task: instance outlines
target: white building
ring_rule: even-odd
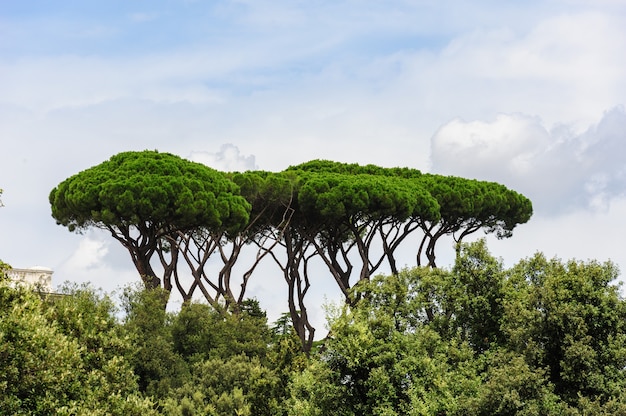
[[[53,270],[45,267],[36,266],[26,269],[10,269],[7,273],[9,280],[17,284],[25,284],[33,287],[47,293],[52,293],[52,278]]]

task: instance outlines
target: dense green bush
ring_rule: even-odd
[[[116,335],[118,328],[112,317],[108,299],[96,297],[94,293],[84,290],[73,292],[76,297],[56,297],[47,301],[24,287],[14,288],[0,282],[0,414],[48,415],[52,414],[91,415],[109,414],[144,415],[156,414],[151,400],[140,396],[136,389],[136,377],[122,354],[131,346]]]
[[[614,265],[607,263],[548,260],[539,254],[507,270],[487,252],[484,241],[462,246],[453,270],[420,268],[404,271],[395,276],[379,276],[354,288],[360,301],[350,307],[342,307],[331,319],[331,334],[321,354],[302,372],[293,374],[287,406],[289,415],[505,415],[624,414],[626,399],[626,304],[614,282],[618,275]]]
[[[299,338],[289,327],[286,316],[271,327],[257,301],[248,300],[236,314],[201,303],[185,303],[179,312],[165,311],[162,291],[128,288],[122,295],[122,316],[111,298],[86,286],[64,285],[59,296],[43,297],[29,290],[0,283],[0,414],[145,415],[344,415],[626,415],[626,303],[614,282],[619,273],[611,263],[550,260],[538,254],[508,269],[489,254],[483,241],[461,247],[455,265],[450,269],[415,268],[390,276],[378,276],[353,287],[355,304],[329,307],[330,334],[307,356],[302,353]]]

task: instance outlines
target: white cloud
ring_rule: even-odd
[[[131,283],[140,282],[137,272],[133,266],[128,254],[123,248],[106,233],[96,230],[92,230],[85,235],[81,236],[78,245],[67,259],[54,268],[53,283],[57,287],[68,281],[78,283],[90,283],[97,288],[101,288],[110,293]],[[73,236],[75,241],[79,236]]]
[[[454,37],[443,49],[429,52],[407,50],[395,55],[395,63],[391,63],[387,73],[391,73],[392,66],[399,69],[391,85],[397,85],[398,93],[411,91],[415,98],[412,103],[416,112],[420,111],[437,116],[458,116],[471,119],[505,113],[540,114],[542,119],[550,125],[562,122],[573,123],[579,129],[595,121],[599,112],[623,103],[626,92],[626,81],[622,70],[626,65],[626,36],[622,16],[588,12],[563,13],[539,17],[534,24],[516,28],[512,22],[506,21],[490,26],[481,26]]]
[[[226,172],[233,172],[237,171],[241,172],[245,171],[258,169],[255,162],[255,156],[253,155],[245,156],[241,154],[239,148],[231,144],[223,144],[217,152],[213,153],[206,151],[193,151],[190,156],[189,159],[196,162],[202,163],[215,169]]]
[[[74,269],[79,269],[87,271],[90,269],[98,267],[102,265],[102,261],[108,252],[108,243],[103,241],[97,240],[87,236],[81,240],[77,249],[67,261],[67,267]]]
[[[432,169],[438,173],[451,174],[501,182],[529,196],[534,203],[537,213],[552,214],[579,208],[607,209],[611,199],[626,194],[626,169],[621,155],[626,154],[626,114],[623,108],[618,107],[606,113],[599,122],[581,134],[576,134],[563,125],[548,131],[538,118],[515,114],[502,114],[492,121],[477,121],[467,122],[457,119],[441,127],[432,138]]]
[[[471,169],[506,171],[515,176],[527,170],[527,160],[543,145],[548,144],[549,134],[536,119],[517,114],[509,115],[500,114],[492,122],[480,121],[465,122],[460,119],[456,119],[443,126],[434,134],[432,151],[434,167],[438,167],[442,164],[454,162],[456,169],[466,170]],[[471,152],[472,158],[467,156]],[[490,163],[481,163],[485,161]]]

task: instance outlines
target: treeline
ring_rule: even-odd
[[[516,226],[529,220],[532,214],[532,204],[526,197],[497,183],[422,173],[417,169],[383,167],[315,160],[277,172],[254,171],[224,173],[170,154],[151,151],[121,153],[60,183],[49,195],[53,218],[71,231],[94,227],[105,229],[126,248],[146,288],[163,288],[167,294],[176,289],[185,301],[200,296],[221,313],[239,314],[243,306],[249,281],[263,258],[274,263],[285,281],[286,309],[304,351],[311,351],[315,330],[309,321],[305,297],[311,286],[313,273],[316,280],[321,279],[320,270],[326,269],[349,304],[356,302],[351,288],[358,282],[367,281],[384,266],[394,275],[400,273],[396,254],[402,245],[413,240],[416,266],[436,267],[436,245],[443,236],[452,236],[458,244],[468,235],[481,230],[508,238]],[[209,261],[220,263],[217,269],[208,268]]]
[[[329,337],[314,345],[309,355],[304,354],[287,315],[270,325],[257,302],[246,298],[237,314],[222,314],[206,302],[188,302],[179,312],[169,313],[162,308],[163,289],[126,288],[121,295],[121,313],[110,296],[86,287],[64,286],[62,296],[48,297],[0,282],[0,414],[59,415],[280,415],[291,416],[336,415],[626,415],[626,302],[620,295],[616,267],[610,263],[562,261],[537,254],[507,269],[487,252],[484,241],[461,246],[454,266],[449,269],[418,267],[361,281],[350,289],[353,302],[328,307]]]

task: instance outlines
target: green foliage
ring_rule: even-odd
[[[507,285],[506,312],[503,328],[512,349],[524,355],[533,366],[547,369],[549,380],[553,383],[558,394],[572,404],[577,402],[579,396],[599,399],[602,403],[621,396],[626,389],[624,373],[626,366],[626,302],[620,297],[619,287],[610,283],[617,278],[618,272],[613,264],[592,262],[587,263],[572,261],[563,263],[556,259],[548,260],[540,253],[533,257],[522,261],[510,270]]]
[[[322,177],[329,174],[351,177],[356,176],[375,178],[396,178],[409,179],[403,183],[407,190],[412,186],[417,186],[423,190],[416,200],[423,202],[433,198],[437,201],[436,212],[432,212],[425,206],[415,211],[423,221],[441,221],[446,233],[463,230],[470,233],[482,227],[488,232],[495,232],[498,237],[509,237],[515,225],[527,222],[532,214],[532,205],[530,200],[498,183],[474,180],[457,177],[428,174],[422,174],[419,170],[407,168],[384,168],[373,165],[348,164],[324,160],[313,160],[302,164],[289,167],[287,170],[318,173]],[[344,196],[358,195],[364,188],[357,184],[358,192],[353,189],[343,189]],[[394,189],[390,194],[396,194]]]
[[[429,220],[436,220],[438,216],[438,207],[436,201],[415,181],[399,175],[391,174],[392,170],[369,165],[365,166],[342,164],[324,161],[314,161],[291,168],[292,170],[301,169],[306,173],[301,174],[303,181],[298,198],[299,206],[307,215],[326,220],[339,219],[356,215],[360,218],[369,218],[390,217],[402,220],[414,216],[421,216]],[[312,168],[317,164],[321,164],[320,168]]]
[[[427,174],[408,168],[384,168],[371,165],[364,166],[321,160],[315,160],[288,168],[287,172],[294,172],[301,178],[297,196],[298,212],[310,228],[305,231],[321,239],[331,258],[325,259],[345,295],[349,285],[349,270],[353,265],[347,264],[341,269],[340,262],[348,262],[347,251],[356,244],[364,264],[359,279],[368,279],[380,264],[380,260],[371,257],[370,245],[375,236],[381,239],[383,255],[388,260],[392,273],[398,274],[394,253],[400,243],[410,234],[420,229],[423,234],[417,252],[417,265],[423,264],[423,254],[427,258],[429,266],[436,267],[436,244],[442,236],[451,235],[459,243],[467,236],[481,229],[488,233],[495,233],[498,238],[511,237],[514,227],[528,221],[532,214],[532,204],[526,197],[497,183],[447,176]]]
[[[462,234],[470,233],[482,228],[487,232],[495,232],[498,237],[509,237],[516,225],[527,222],[532,214],[532,204],[526,197],[497,183],[456,177],[430,174],[424,174],[418,180],[438,202],[440,206],[441,222],[447,233],[463,230]]]
[[[424,268],[406,269],[397,274],[360,281],[352,290],[356,302],[329,310],[330,335],[309,357],[301,353],[298,335],[284,327],[289,318],[282,317],[271,330],[257,300],[244,301],[238,314],[196,303],[188,303],[176,314],[163,310],[164,291],[128,289],[123,293],[124,319],[119,321],[111,298],[87,286],[65,285],[59,296],[42,298],[34,292],[0,283],[0,414],[187,415],[444,415],[613,415],[626,413],[626,302],[620,295],[615,265],[608,263],[549,260],[538,254],[506,270],[487,250],[484,241],[460,246],[456,263],[451,270]]]
[[[622,414],[625,408],[626,356],[626,302],[619,296],[619,287],[611,283],[618,276],[613,264],[585,263],[572,261],[565,263],[538,255],[507,270],[487,252],[484,241],[461,246],[456,264],[451,271],[418,268],[360,283],[354,288],[361,294],[360,300],[331,317],[331,338],[327,340],[320,356],[303,371],[291,377],[288,414],[393,415],[554,415]]]
[[[417,251],[418,265],[422,264],[422,253],[426,254],[430,266],[435,267],[435,246],[440,237],[451,234],[459,243],[466,235],[481,229],[508,238],[516,225],[528,221],[532,213],[532,205],[527,198],[497,183],[428,174],[409,168],[392,168],[314,160],[277,173],[261,171],[223,173],[168,153],[144,151],[120,153],[101,163],[68,178],[51,191],[49,197],[53,218],[72,231],[94,226],[106,229],[128,250],[146,288],[164,287],[167,291],[177,286],[186,302],[198,288],[216,308],[218,304],[205,289],[202,279],[196,279],[189,289],[183,288],[178,279],[178,265],[188,263],[194,276],[202,276],[208,256],[218,251],[226,265],[219,277],[220,283],[209,282],[217,292],[216,297],[224,296],[231,305],[236,302],[228,278],[244,244],[255,244],[258,248],[256,261],[244,277],[241,299],[251,273],[266,254],[278,262],[290,285],[289,304],[294,326],[307,351],[315,330],[307,320],[304,296],[310,283],[302,281],[309,261],[315,255],[320,256],[346,297],[352,284],[352,272],[358,270],[358,280],[367,280],[387,261],[392,273],[397,275],[398,269],[394,253],[409,234],[421,229],[424,234]],[[152,258],[156,253],[160,261],[164,276],[156,276]],[[284,248],[287,253],[286,266],[282,266],[274,247]],[[223,247],[229,243],[234,245],[229,257]],[[355,268],[354,258],[361,262]],[[196,249],[203,254],[190,254]]]
[[[185,160],[171,154],[154,151],[137,152],[123,152],[98,165],[81,172],[67,179],[51,191],[50,196],[53,217],[61,224],[72,230],[97,224],[112,225],[140,224],[147,221],[161,227],[170,227],[181,229],[201,225],[211,228],[224,228],[234,230],[248,220],[249,205],[238,193],[238,188],[221,173],[201,164]]]
[[[549,260],[539,254],[508,269],[490,255],[483,241],[461,245],[462,238],[481,229],[506,238],[533,214],[529,199],[497,183],[428,174],[407,168],[386,168],[319,160],[292,167],[281,173],[255,172],[224,174],[168,154],[147,151],[122,153],[63,182],[49,194],[54,218],[72,230],[93,226],[105,227],[129,249],[140,274],[151,276],[150,257],[160,249],[171,254],[171,266],[176,266],[176,240],[186,233],[217,232],[221,242],[240,237],[241,244],[256,244],[265,255],[263,241],[273,238],[288,257],[282,264],[279,253],[270,252],[290,284],[289,313],[271,329],[257,301],[249,299],[234,309],[187,302],[177,314],[165,312],[166,295],[153,280],[143,280],[157,290],[127,290],[124,295],[125,316],[122,325],[115,319],[112,301],[88,288],[66,287],[67,296],[45,303],[27,291],[3,288],[0,328],[0,413],[48,414],[54,408],[59,414],[151,414],[154,401],[164,414],[255,415],[548,415],[625,414],[626,406],[626,304],[614,282],[619,271],[610,263]],[[308,261],[319,254],[348,300],[330,319],[330,335],[309,357],[301,353],[305,332],[304,296],[309,288]],[[408,234],[420,228],[423,233],[417,259],[425,252],[430,267],[397,271],[393,252]],[[458,244],[456,262],[450,270],[435,268],[435,244],[443,235],[452,235]],[[385,257],[392,270],[391,276],[372,276]],[[354,259],[361,260],[358,284],[350,286]],[[382,257],[373,259],[372,241],[382,242]]]
[[[0,283],[0,414],[33,414],[38,415],[53,414],[56,409],[67,403],[79,398],[80,390],[80,379],[76,376],[83,369],[80,357],[80,347],[77,341],[64,336],[55,325],[48,322],[41,301],[32,293],[22,288],[14,289]]]
[[[188,303],[183,305],[180,311],[173,317],[171,327],[174,350],[184,358],[189,361],[194,361],[209,358],[209,352],[214,349],[217,343],[216,339],[218,335],[215,330],[215,323],[220,320],[221,316],[208,305],[199,303]]]
[[[164,400],[164,408],[173,411],[173,414],[182,413],[183,408],[187,407],[192,411],[188,414],[232,415],[275,415],[279,408],[279,397],[277,388],[279,380],[275,373],[260,362],[259,358],[239,354],[226,359],[217,358],[200,361],[194,364],[191,371],[191,379],[181,387],[171,391],[171,398]]]
[[[241,354],[251,357],[265,358],[271,338],[271,334],[268,328],[265,313],[260,310],[256,301],[248,300],[245,301],[239,314],[232,314],[225,311],[217,311],[208,305],[201,303],[192,303],[184,304],[180,311],[171,318],[171,332],[175,352],[190,362],[212,358],[220,358],[224,359]]]
[[[487,415],[561,415],[568,414],[571,410],[555,393],[543,370],[534,368],[525,361],[524,357],[507,350],[495,348],[486,352],[476,360],[476,365],[481,378],[481,383],[477,385],[474,394],[461,397],[457,404],[457,414]]]
[[[0,261],[0,282],[4,281],[2,280],[8,279],[8,271],[12,270],[11,269],[11,266],[1,260]]]
[[[354,220],[355,217],[363,220],[367,219],[390,218],[402,221],[414,216],[421,216],[427,219],[437,219],[438,211],[437,202],[414,181],[395,177],[371,175],[367,174],[351,175],[332,173],[308,175],[300,190],[298,197],[299,206],[305,215],[313,220],[332,222]]]
[[[248,172],[232,174],[231,180],[240,187],[240,194],[251,204],[250,220],[251,232],[261,233],[268,227],[281,227],[290,217],[293,212],[292,204],[297,185],[297,177],[290,173],[279,173],[260,171],[250,171]]]
[[[238,314],[229,314],[224,317],[217,324],[215,329],[218,334],[216,345],[213,352],[214,357],[226,358],[238,355],[243,354],[249,357],[257,357],[264,359],[266,355],[268,346],[271,340],[271,334],[267,325],[267,320],[264,313],[259,315],[259,310],[255,307],[248,309],[244,306],[243,311]]]
[[[355,413],[350,410],[345,402],[347,395],[346,389],[341,383],[336,373],[325,363],[318,360],[311,363],[309,367],[302,372],[294,376],[290,389],[291,396],[287,402],[287,411],[289,416],[322,416],[330,414],[341,416],[354,415]]]
[[[157,253],[163,263],[163,253],[177,249],[171,245],[178,237],[178,233],[203,228],[213,232],[235,235],[249,222],[250,204],[240,195],[238,186],[221,173],[204,165],[188,161],[172,154],[153,151],[123,152],[113,156],[109,160],[72,176],[62,182],[49,193],[52,214],[58,224],[68,227],[69,231],[80,230],[94,226],[108,230],[129,252],[139,274],[147,288],[163,287],[170,291],[173,284],[168,280],[173,270],[166,267],[162,281],[156,275],[151,264],[152,256]]]
[[[500,327],[503,311],[502,300],[505,275],[502,265],[487,252],[484,240],[470,245],[462,245],[452,270],[424,268],[416,268],[402,271],[397,275],[378,277],[368,284],[357,286],[356,290],[365,294],[363,302],[367,302],[368,308],[374,309],[374,314],[385,314],[393,318],[396,329],[404,331],[413,330],[421,325],[427,325],[436,331],[445,341],[458,337],[469,344],[478,353],[487,350],[492,343],[498,344],[502,339]]]
[[[125,344],[125,340],[105,339],[107,335],[115,336],[114,332],[106,332],[111,328],[107,323],[114,322],[105,301],[86,291],[80,294],[77,304],[73,306],[71,297],[55,299],[59,304],[44,301],[26,288],[12,288],[0,283],[0,414],[58,415],[85,414],[102,415],[109,414],[150,415],[155,414],[151,400],[140,397],[135,390],[136,384],[134,375],[118,349],[109,347]],[[97,331],[105,329],[105,334],[98,336]]]
[[[163,294],[158,290],[135,290],[129,287],[123,296],[127,314],[124,325],[135,347],[130,359],[139,380],[139,389],[157,400],[165,414],[230,415],[234,414],[263,415],[276,414],[283,388],[279,377],[268,365],[267,355],[271,337],[265,315],[254,300],[245,301],[239,314],[217,311],[208,305],[200,303],[186,303],[178,313],[167,313],[159,307]]]
[[[291,397],[289,403],[289,414],[391,415],[420,414],[438,414],[454,410],[456,396],[472,392],[479,381],[472,366],[472,352],[469,346],[457,340],[445,342],[436,332],[426,326],[421,326],[412,330],[396,327],[397,320],[385,312],[369,307],[369,301],[361,301],[358,305],[334,320],[331,329],[333,336],[327,343],[320,359],[301,374],[295,376],[291,386]]]
[[[461,248],[452,271],[457,298],[453,300],[455,307],[455,319],[456,327],[462,331],[463,336],[477,352],[485,351],[493,344],[499,345],[503,340],[503,335],[500,328],[503,312],[502,299],[504,295],[503,288],[505,278],[502,265],[488,253],[484,239],[470,245],[465,245]]]
[[[272,340],[265,315],[253,299],[243,303],[241,312],[237,314],[216,311],[206,304],[192,303],[184,305],[180,312],[172,316],[171,327],[174,349],[189,363],[190,373],[181,386],[169,390],[168,396],[160,402],[166,414],[253,415],[274,415],[279,413],[286,385],[297,358],[294,350],[298,350],[296,343],[277,342],[274,347],[270,347]]]
[[[478,381],[471,364],[473,357],[472,349],[458,338],[445,340],[431,328],[422,323],[420,300],[411,289],[416,287],[409,272],[397,276],[377,277],[370,282],[361,282],[355,289],[363,294],[360,301],[330,320],[332,338],[326,341],[320,360],[292,381],[289,414],[334,414],[357,415],[365,414],[380,415],[435,414],[453,409],[455,395],[470,390]]]
[[[159,289],[138,290],[132,287],[127,287],[123,294],[122,300],[126,314],[124,321],[124,328],[134,347],[128,358],[138,378],[139,390],[156,398],[166,397],[170,389],[181,386],[188,377],[189,373],[188,367],[183,358],[175,351],[170,328],[170,316],[162,307],[164,291]]]
[[[117,312],[115,304],[110,297],[95,290],[88,285],[80,285],[66,283],[57,291],[58,296],[51,297],[48,303],[49,309],[49,319],[57,324],[60,330],[66,335],[78,341],[85,349],[86,354],[83,358],[89,369],[95,369],[116,357],[123,357],[129,354],[133,347],[128,336],[124,334],[115,317]],[[120,370],[128,368],[127,363],[124,367],[120,365]]]
[[[336,173],[349,175],[363,174],[381,176],[395,176],[405,178],[419,178],[422,174],[419,170],[408,168],[385,168],[370,164],[366,165],[361,165],[354,163],[344,163],[325,160],[313,160],[295,166],[291,166],[286,170],[325,173]]]
[[[307,366],[309,362],[307,355],[303,352],[300,340],[293,330],[292,332],[279,336],[274,339],[270,348],[268,351],[266,360],[267,366],[275,371],[279,379],[279,389],[283,394],[287,392],[287,387],[291,379],[292,375],[303,371]]]

